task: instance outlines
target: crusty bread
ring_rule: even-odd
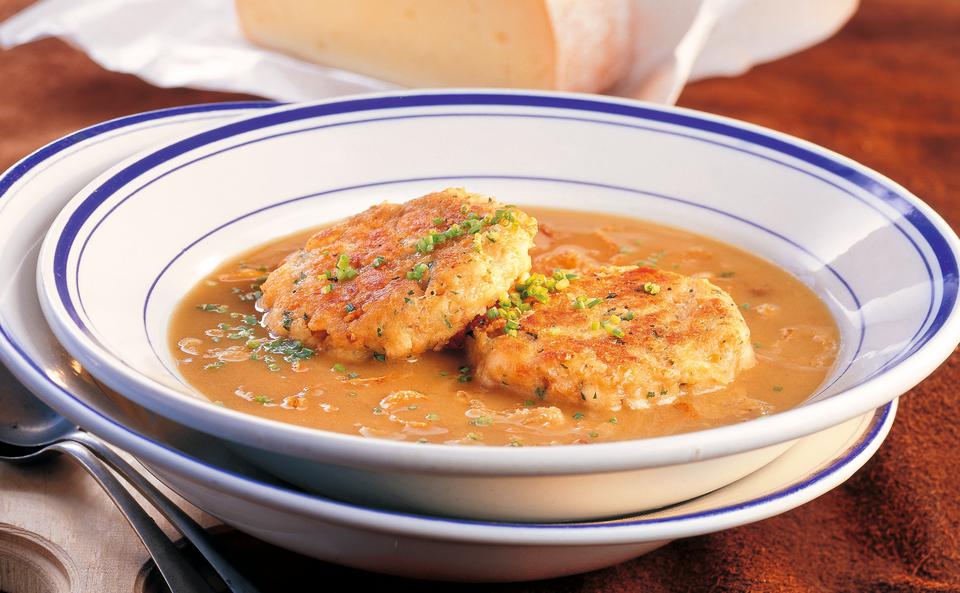
[[[406,86],[479,86],[533,88],[593,92],[604,91],[619,80],[631,59],[632,0],[235,0],[242,30],[254,43],[310,61],[371,76]]]

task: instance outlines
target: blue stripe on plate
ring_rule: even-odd
[[[801,491],[837,472],[856,459],[879,435],[890,414],[894,404],[890,402],[874,415],[870,429],[860,440],[825,468],[793,486],[741,504],[668,518],[613,522],[604,524],[541,525],[531,524],[502,524],[428,517],[366,508],[324,499],[324,503],[387,515],[408,517],[436,522],[450,522],[463,524],[528,528],[532,527],[574,529],[602,527],[610,528],[685,521],[735,512],[765,504]],[[72,145],[119,128],[128,127],[150,119],[162,119],[180,114],[227,109],[224,105],[232,105],[236,108],[263,108],[275,106],[269,103],[234,103],[230,104],[202,105],[150,112],[122,118],[83,130],[47,146],[26,158],[0,178],[0,200],[17,180],[44,162]],[[137,440],[182,458],[207,470],[221,473],[274,491],[286,493],[291,491],[216,467],[137,433],[105,416],[76,398],[58,384],[50,380],[43,370],[0,325],[0,337],[4,338],[39,381],[57,391],[109,425]],[[313,495],[302,495],[313,499]]]
[[[393,108],[455,105],[516,105],[570,109],[621,115],[680,126],[713,133],[758,145],[806,162],[837,176],[877,197],[903,215],[925,239],[937,258],[943,281],[943,295],[933,324],[927,325],[935,305],[936,284],[930,263],[912,237],[887,213],[831,180],[768,156],[701,137],[672,131],[607,121],[572,118],[599,124],[623,126],[676,135],[719,145],[777,163],[811,176],[866,204],[890,221],[920,255],[931,283],[931,297],[925,317],[911,340],[902,351],[871,376],[875,376],[913,354],[935,334],[946,320],[956,301],[959,281],[956,259],[946,240],[933,223],[906,198],[877,180],[835,160],[802,147],[762,133],[686,114],[638,106],[576,98],[539,95],[480,93],[456,93],[376,97],[340,101],[292,109],[255,117],[207,131],[160,149],[121,171],[92,192],[69,219],[55,249],[54,272],[58,293],[69,316],[80,329],[88,333],[81,319],[82,301],[74,305],[67,288],[67,259],[78,231],[99,205],[129,182],[150,169],[186,152],[219,140],[251,131],[313,117]],[[346,122],[292,131],[256,139],[217,151],[184,164],[139,187],[112,207],[96,225],[81,246],[76,273],[90,236],[112,211],[150,183],[194,162],[243,146],[279,136],[300,133],[323,127],[349,125],[361,122]],[[563,117],[531,114],[483,114],[487,116],[516,116],[540,118]],[[398,119],[402,117],[453,116],[457,114],[435,114],[378,119]]]

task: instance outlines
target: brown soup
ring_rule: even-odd
[[[674,403],[637,410],[623,409],[614,413],[557,404],[564,416],[558,423],[540,403],[506,390],[484,388],[474,383],[463,351],[428,352],[409,359],[342,363],[321,352],[288,349],[264,356],[250,353],[248,340],[268,337],[255,306],[260,281],[286,254],[302,246],[313,230],[270,242],[224,264],[187,294],[172,318],[169,343],[179,370],[189,383],[217,405],[289,423],[343,433],[416,442],[521,446],[584,443],[652,437],[715,427],[785,410],[805,401],[827,377],[839,348],[839,332],[830,312],[811,290],[778,266],[729,245],[693,233],[620,216],[540,208],[525,208],[542,226],[532,253],[534,270],[560,252],[576,251],[588,265],[645,265],[709,279],[736,299],[750,329],[758,363],[723,389],[680,397]],[[527,408],[544,413],[512,413]]]

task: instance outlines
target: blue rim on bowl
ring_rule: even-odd
[[[355,514],[380,517],[402,528],[404,519],[425,520],[435,524],[482,526],[487,525],[495,528],[490,537],[501,537],[503,533],[496,529],[507,525],[484,522],[415,517],[400,513],[366,509],[288,490],[225,471],[134,432],[79,400],[46,372],[43,365],[32,359],[0,323],[0,359],[26,384],[52,406],[76,418],[99,434],[148,461],[166,467],[187,467],[207,473],[212,479],[251,484],[267,493],[276,503],[298,508],[300,504],[318,504],[333,511],[328,515],[350,522]],[[865,435],[835,459],[831,464],[793,486],[738,505],[664,519],[650,520],[641,519],[594,525],[541,526],[548,533],[553,529],[587,531],[600,526],[608,533],[614,531],[625,533],[628,541],[642,536],[644,527],[652,524],[687,525],[685,536],[702,531],[696,520],[729,515],[727,526],[737,523],[735,515],[747,509],[779,502],[803,490],[816,487],[836,476],[865,453],[872,453],[889,429],[897,402],[892,402],[876,412]],[[202,105],[163,110],[121,118],[82,130],[44,147],[19,162],[0,177],[0,200],[6,197],[8,190],[32,171],[41,170],[72,145],[97,142],[98,137],[122,128],[131,128],[145,121],[170,119],[186,113],[234,109],[268,107],[270,104],[236,104]],[[517,525],[515,530],[521,532],[538,526]],[[663,535],[650,532],[647,537],[654,539]]]
[[[891,181],[825,149],[762,128],[688,110],[648,106],[634,102],[556,93],[433,91],[384,94],[295,106],[235,122],[170,144],[121,167],[77,199],[54,226],[59,233],[48,236],[41,258],[41,283],[48,317],[59,337],[87,366],[98,366],[143,399],[138,402],[199,429],[239,441],[252,434],[271,447],[333,463],[362,464],[390,458],[390,467],[408,469],[448,467],[450,471],[505,474],[521,473],[535,460],[538,471],[579,473],[664,465],[727,455],[793,439],[839,423],[888,402],[924,378],[951,353],[958,340],[957,289],[957,237],[928,206]],[[931,283],[928,310],[912,339],[889,361],[842,394],[739,425],[633,442],[599,443],[573,450],[531,448],[511,451],[489,448],[453,451],[447,447],[431,447],[398,459],[390,453],[417,445],[328,433],[277,423],[221,408],[211,413],[208,405],[142,376],[105,351],[83,325],[80,308],[68,289],[68,258],[77,251],[77,234],[98,207],[138,177],[177,158],[180,163],[162,176],[207,157],[202,154],[191,162],[192,152],[229,139],[236,144],[215,150],[214,155],[258,140],[243,141],[244,134],[328,115],[439,106],[460,107],[471,105],[542,107],[573,112],[627,117],[638,122],[662,123],[727,140],[722,146],[773,161],[819,179],[875,209],[908,240],[922,260]],[[931,261],[897,217],[906,222],[936,258]],[[839,180],[878,200],[887,209],[881,209],[844,187]],[[282,129],[271,137],[297,133]],[[806,163],[809,168],[798,168],[794,162]],[[336,122],[318,127],[346,125]],[[130,196],[147,186],[141,184]],[[602,124],[625,125],[603,120]]]

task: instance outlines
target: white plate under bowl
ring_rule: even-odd
[[[671,540],[726,529],[781,513],[816,497],[845,480],[878,449],[894,419],[896,404],[801,440],[790,451],[754,474],[708,495],[665,510],[610,523],[554,525],[511,525],[443,520],[361,508],[288,489],[231,453],[221,442],[156,415],[124,399],[106,396],[62,349],[44,325],[35,289],[36,248],[50,219],[85,180],[93,178],[107,165],[150,143],[198,125],[190,122],[208,117],[228,117],[237,106],[196,106],[133,116],[83,130],[38,151],[0,177],[0,231],[11,240],[0,254],[0,273],[8,280],[0,294],[0,358],[25,385],[60,413],[143,460],[159,476],[193,504],[239,528],[274,543],[325,560],[366,569],[422,578],[493,581],[548,578],[602,567],[642,554]]]
[[[617,99],[539,92],[426,91],[384,94],[297,105],[228,124],[138,155],[101,176],[67,205],[51,227],[39,256],[40,297],[47,319],[66,349],[107,385],[154,412],[231,442],[265,469],[307,488],[364,504],[464,517],[546,521],[612,516],[674,503],[712,490],[748,474],[783,452],[795,439],[851,419],[894,399],[929,374],[958,345],[957,236],[929,207],[890,180],[832,152],[773,131],[711,115]],[[267,239],[264,228],[286,233],[347,216],[382,200],[402,201],[447,186],[463,186],[520,205],[545,205],[621,214],[677,225],[723,240],[776,262],[812,287],[833,311],[843,338],[837,364],[824,386],[801,407],[726,427],[673,436],[580,446],[511,448],[422,445],[327,432],[272,421],[212,405],[184,384],[166,344],[169,319],[182,294],[224,260]]]

